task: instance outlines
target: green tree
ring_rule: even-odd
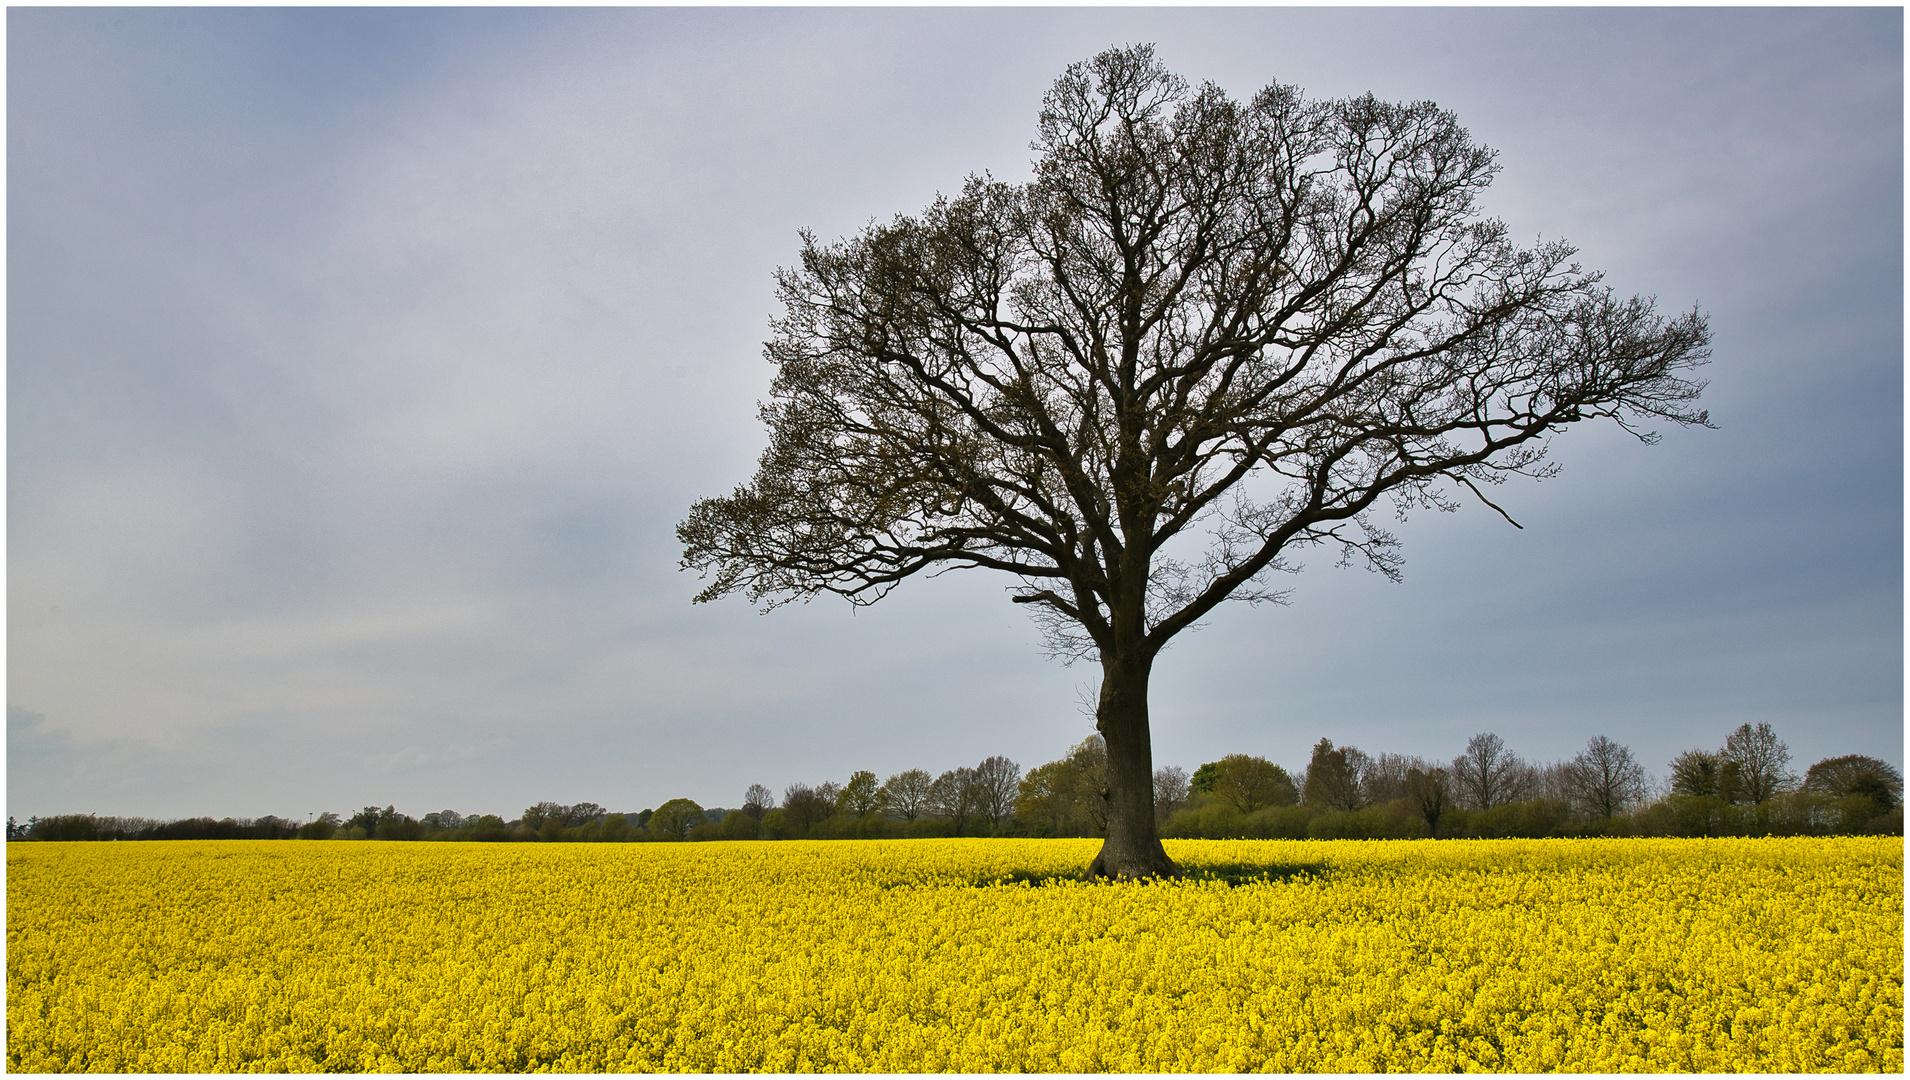
[[[720,824],[720,837],[726,840],[755,840],[761,836],[761,824],[759,819],[741,809],[729,811]]]
[[[520,825],[533,832],[538,832],[549,822],[556,822],[561,827],[566,809],[563,805],[550,801],[543,801],[526,808],[520,816]]]
[[[871,771],[861,770],[855,772],[837,795],[835,802],[835,812],[861,818],[880,812],[883,807],[883,795],[876,777]]]
[[[1223,766],[1220,761],[1205,763],[1199,766],[1189,780],[1190,791],[1203,794],[1211,794],[1218,779]]]
[[[1863,755],[1845,755],[1821,760],[1807,770],[1803,786],[1806,791],[1834,798],[1843,798],[1854,795],[1870,798],[1883,813],[1893,809],[1902,801],[1903,777],[1893,766],[1879,759]]]
[[[1290,805],[1298,801],[1294,784],[1283,768],[1261,757],[1232,753],[1221,759],[1219,775],[1213,783],[1212,793],[1245,815],[1265,806]]]
[[[377,806],[367,806],[344,823],[344,829],[348,832],[357,829],[359,838],[369,837],[374,833],[383,812]]]
[[[1228,599],[1279,600],[1270,580],[1302,551],[1325,544],[1397,577],[1396,541],[1369,514],[1384,507],[1452,506],[1513,474],[1544,475],[1550,436],[1581,420],[1706,425],[1689,370],[1706,360],[1709,330],[1697,311],[1664,319],[1648,299],[1616,297],[1558,241],[1520,249],[1477,203],[1495,173],[1494,155],[1434,104],[1307,100],[1293,86],[1270,86],[1245,103],[1176,77],[1144,46],[1109,51],[1068,69],[1042,103],[1032,180],[1019,185],[973,176],[959,195],[832,244],[804,234],[799,266],[778,275],[783,307],[766,351],[777,370],[763,414],[770,434],[755,477],[729,495],[699,501],[678,528],[686,566],[710,578],[698,602],[740,592],[771,607],[827,591],[867,605],[920,572],[970,565],[1010,573],[1057,655],[1099,663],[1096,727],[1107,743],[1108,834],[1090,872],[1122,879],[1179,873],[1159,842],[1154,816],[1148,684],[1159,651]],[[1166,552],[1205,544],[1192,558]]]
[[[1053,836],[1071,836],[1069,829],[1073,804],[1077,796],[1074,770],[1065,759],[1033,767],[1021,779],[1017,793],[1016,816],[1025,823],[1044,822]]]
[[[320,814],[311,821],[305,823],[299,827],[297,835],[299,839],[329,840],[333,837],[343,823],[337,814],[328,811]]]
[[[668,801],[656,808],[649,818],[648,827],[652,833],[663,839],[675,841],[685,840],[692,828],[707,821],[703,809],[695,802],[686,798],[676,798]]]
[[[1103,795],[1106,765],[1105,747],[1098,736],[1090,736],[1059,759],[1031,769],[1019,781],[1014,816],[1026,823],[1043,823],[1052,836],[1097,836],[1104,830],[1106,801]]]
[[[1694,797],[1719,797],[1721,761],[1716,753],[1693,749],[1683,752],[1670,763],[1670,790],[1672,794]]]

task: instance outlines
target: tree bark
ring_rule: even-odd
[[[1106,802],[1106,840],[1089,870],[1090,877],[1124,880],[1182,876],[1179,867],[1168,857],[1160,840],[1154,813],[1151,743],[1147,697],[1152,658],[1103,658],[1103,683],[1097,709],[1097,726],[1107,746],[1106,788],[1100,793]]]

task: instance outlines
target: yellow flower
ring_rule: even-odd
[[[532,845],[259,842],[8,845],[8,1068],[18,1071],[1460,1071],[1902,1071],[1902,841],[1896,838],[1745,840],[1169,841],[1189,880],[1131,886],[1077,881],[1098,840],[747,842],[676,845]]]

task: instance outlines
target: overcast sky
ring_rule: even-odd
[[[1679,750],[1717,747],[1737,724],[1771,722],[1801,768],[1843,752],[1903,761],[1903,41],[1900,9],[308,10],[19,8],[8,10],[8,814],[307,815],[374,804],[512,815],[543,799],[635,810],[678,796],[735,807],[745,787],[950,768],[1000,753],[1032,768],[1092,732],[1078,699],[1097,672],[1044,659],[1037,631],[995,578],[975,572],[913,582],[870,611],[828,599],[760,615],[742,598],[697,607],[672,531],[692,501],[747,480],[761,447],[773,270],[794,260],[803,226],[829,238],[922,206],[975,171],[1025,178],[1040,97],[1066,65],[1113,45],[1151,40],[1171,69],[1245,97],[1276,79],[1317,95],[1436,100],[1501,156],[1486,206],[1524,240],[1568,238],[1616,290],[1707,312],[1717,339],[1706,398],[1719,430],[1675,431],[1648,448],[1613,430],[1573,430],[1553,443],[1562,476],[1496,492],[1523,532],[1478,505],[1405,523],[1403,584],[1316,556],[1287,608],[1229,608],[1162,656],[1152,690],[1156,763],[1188,767],[1241,751],[1300,768],[1316,739],[1449,760],[1483,730],[1537,762],[1567,757],[1600,733],[1630,745],[1657,778]]]

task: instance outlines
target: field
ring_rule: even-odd
[[[1902,839],[1453,841],[1169,841],[1191,881],[1119,886],[1072,881],[1099,841],[980,840],[587,845],[215,841],[8,845],[7,1060],[9,1071],[1240,1070],[1902,1071],[1903,1066]]]

